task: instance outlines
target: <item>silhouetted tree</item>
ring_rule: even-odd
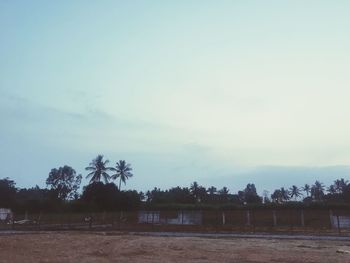
[[[271,195],[271,198],[273,202],[278,203],[282,203],[283,201],[283,197],[282,193],[280,189],[276,189]]]
[[[306,192],[307,196],[308,198],[311,191],[311,188],[309,184],[305,184],[303,188],[301,189],[305,192]]]
[[[337,191],[334,185],[333,184],[329,186],[327,190],[331,195],[337,194]]]
[[[117,209],[119,204],[118,201],[118,197],[119,191],[117,187],[114,183],[110,183],[104,184],[101,182],[92,182],[84,188],[82,196],[82,200],[88,204],[91,209],[96,209],[101,211],[105,210],[109,210],[109,211]]]
[[[57,203],[57,196],[55,192],[52,196],[53,191],[48,189],[42,189],[38,186],[34,186],[36,187],[18,189],[16,196],[16,210],[23,213],[26,211],[32,212],[49,211],[53,211],[61,209]]]
[[[324,186],[321,182],[317,181],[316,180],[313,186],[312,184],[311,191],[311,198],[312,196],[313,200],[320,201],[323,199],[324,195],[324,191],[325,187]]]
[[[6,178],[0,179],[0,207],[8,208],[12,208],[13,207],[15,203],[16,191],[15,182],[7,177]]]
[[[282,200],[284,201],[288,201],[290,198],[290,194],[288,190],[283,187],[281,187],[280,191],[281,189]]]
[[[76,175],[76,171],[71,167],[66,165],[63,167],[55,168],[51,170],[48,177],[46,181],[46,185],[50,187],[56,194],[58,199],[62,200],[77,199],[78,197],[78,189],[79,189],[82,177],[81,175]]]
[[[217,188],[213,186],[212,186],[207,189],[207,193],[210,195],[214,195],[217,191]]]
[[[113,175],[112,174],[111,179],[116,180],[118,177],[119,179],[119,191],[121,188],[121,183],[122,181],[125,185],[126,184],[126,180],[132,177],[133,176],[132,171],[131,164],[125,162],[127,161],[124,160],[118,160],[120,161],[116,163],[116,167],[113,170],[117,173]]]
[[[105,183],[108,183],[108,181],[110,178],[109,174],[106,172],[111,171],[114,169],[111,167],[107,167],[107,165],[109,162],[109,160],[103,160],[103,155],[98,155],[95,159],[94,158],[90,164],[89,165],[91,166],[86,167],[85,170],[90,171],[92,171],[85,177],[87,178],[91,177],[90,182],[91,183],[96,182],[100,182],[102,177]]]
[[[191,203],[193,199],[192,198],[190,191],[187,187],[182,188],[178,186],[179,187],[175,187],[168,190],[166,194],[166,199],[170,202],[168,203],[173,203],[186,204]]]
[[[334,190],[337,192],[335,193],[340,193],[340,194],[344,192],[348,184],[348,181],[343,179],[342,177],[339,181],[339,179],[335,180],[333,186],[334,184]]]
[[[197,182],[194,182],[191,184],[190,191],[196,203],[197,202],[201,202],[206,195],[206,189],[198,184]]]
[[[297,197],[301,196],[301,194],[300,190],[297,186],[293,185],[290,189],[289,192],[290,190],[290,197],[293,198],[293,196],[296,201]]]
[[[221,195],[228,195],[229,193],[229,189],[226,187],[224,187],[217,192]]]
[[[224,186],[223,188],[218,191],[219,197],[221,201],[226,202],[228,201],[229,197],[229,190],[228,188]]]
[[[271,201],[269,197],[269,191],[265,190],[264,190],[262,195],[263,197],[263,202],[264,204],[272,202]]]
[[[243,191],[239,191],[238,194],[239,198],[243,204],[244,203],[250,204],[253,203],[260,203],[262,202],[262,198],[258,195],[256,189],[255,184],[249,183]]]

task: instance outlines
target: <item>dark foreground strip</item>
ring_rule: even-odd
[[[210,238],[228,238],[232,239],[237,238],[267,239],[273,239],[296,240],[315,240],[338,241],[350,241],[350,236],[329,236],[307,235],[268,234],[269,233],[259,234],[249,234],[227,233],[205,233],[183,232],[130,232],[122,231],[124,232],[116,231],[52,231],[26,231],[6,230],[4,231],[0,231],[0,235],[7,235],[30,234],[41,234],[64,233],[79,233],[94,234],[111,236],[118,235],[131,235],[142,236],[165,237],[187,237]]]
[[[338,241],[350,241],[350,236],[320,236],[298,235],[287,235],[265,234],[241,234],[219,233],[200,233],[178,232],[129,232],[129,234],[134,235],[148,236],[163,237],[192,237],[215,238],[247,238],[270,239],[275,239],[298,240],[317,240]]]

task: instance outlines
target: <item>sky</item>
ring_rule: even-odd
[[[259,192],[285,186],[311,184],[317,179],[327,184],[338,178],[350,179],[350,107],[348,101],[350,97],[350,1],[291,1],[207,1],[203,0],[121,1],[32,1],[0,0],[0,178],[9,177],[15,180],[18,187],[44,186],[50,169],[70,164],[78,173],[86,175],[85,167],[99,154],[104,154],[112,166],[121,158],[132,164],[134,174],[125,187],[130,189],[145,190],[155,187],[189,186],[195,180],[205,186],[227,187],[233,192],[244,188],[247,183],[255,183]]]

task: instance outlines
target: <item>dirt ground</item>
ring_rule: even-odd
[[[344,241],[279,240],[232,238],[233,239],[215,238],[167,237],[139,236],[124,234],[117,234],[70,232],[60,233],[55,232],[51,233],[29,234],[0,235],[0,263],[39,262],[167,262],[235,262],[239,263],[276,262],[306,262],[323,263],[333,262],[350,263],[350,241]]]

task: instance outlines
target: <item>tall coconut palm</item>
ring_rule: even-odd
[[[125,162],[127,161],[124,160],[118,160],[120,161],[116,163],[116,167],[114,168],[115,174],[111,176],[111,179],[116,180],[118,177],[119,179],[119,191],[121,188],[121,183],[122,181],[125,185],[126,184],[126,180],[132,177],[133,175],[132,171],[131,164]]]
[[[228,188],[224,186],[222,189],[218,190],[218,193],[221,200],[227,202],[229,198],[229,190]]]
[[[338,193],[337,192],[337,190],[335,186],[334,185],[330,185],[327,190],[331,195]]]
[[[224,187],[217,192],[221,195],[225,195],[225,196],[229,194],[229,189],[228,188],[224,186]]]
[[[348,184],[348,181],[343,179],[342,177],[340,180],[338,179],[334,181],[334,187],[337,193],[343,193],[346,188]]]
[[[197,201],[199,192],[199,186],[197,182],[195,181],[191,184],[190,189],[190,191],[195,200]]]
[[[213,195],[217,192],[217,188],[213,186],[212,186],[207,189],[207,193],[211,194],[209,195]]]
[[[312,185],[311,190],[311,195],[314,200],[319,201],[323,198],[324,194],[325,187],[324,184],[318,181],[315,181],[314,185]]]
[[[288,201],[290,199],[289,194],[289,193],[288,189],[286,189],[283,187],[282,186],[280,190],[281,192],[282,201]]]
[[[289,189],[290,193],[290,197],[293,198],[293,196],[295,201],[297,200],[295,199],[301,195],[299,188],[297,186],[294,185]]]
[[[205,199],[206,194],[206,190],[205,188],[201,186],[200,186],[196,181],[192,183],[190,187],[190,192],[193,197],[195,202],[201,202],[204,197]]]
[[[309,184],[305,184],[303,188],[302,186],[302,189],[305,193],[306,191],[307,197],[308,197],[311,191],[311,188]]]
[[[91,177],[90,182],[91,183],[96,182],[100,182],[102,177],[105,183],[108,183],[108,181],[110,178],[109,174],[106,172],[111,171],[114,169],[111,167],[107,167],[107,165],[109,162],[109,160],[103,160],[103,155],[98,155],[95,159],[94,158],[90,164],[89,165],[91,166],[86,167],[85,170],[90,171],[92,171],[85,177],[87,178]]]

